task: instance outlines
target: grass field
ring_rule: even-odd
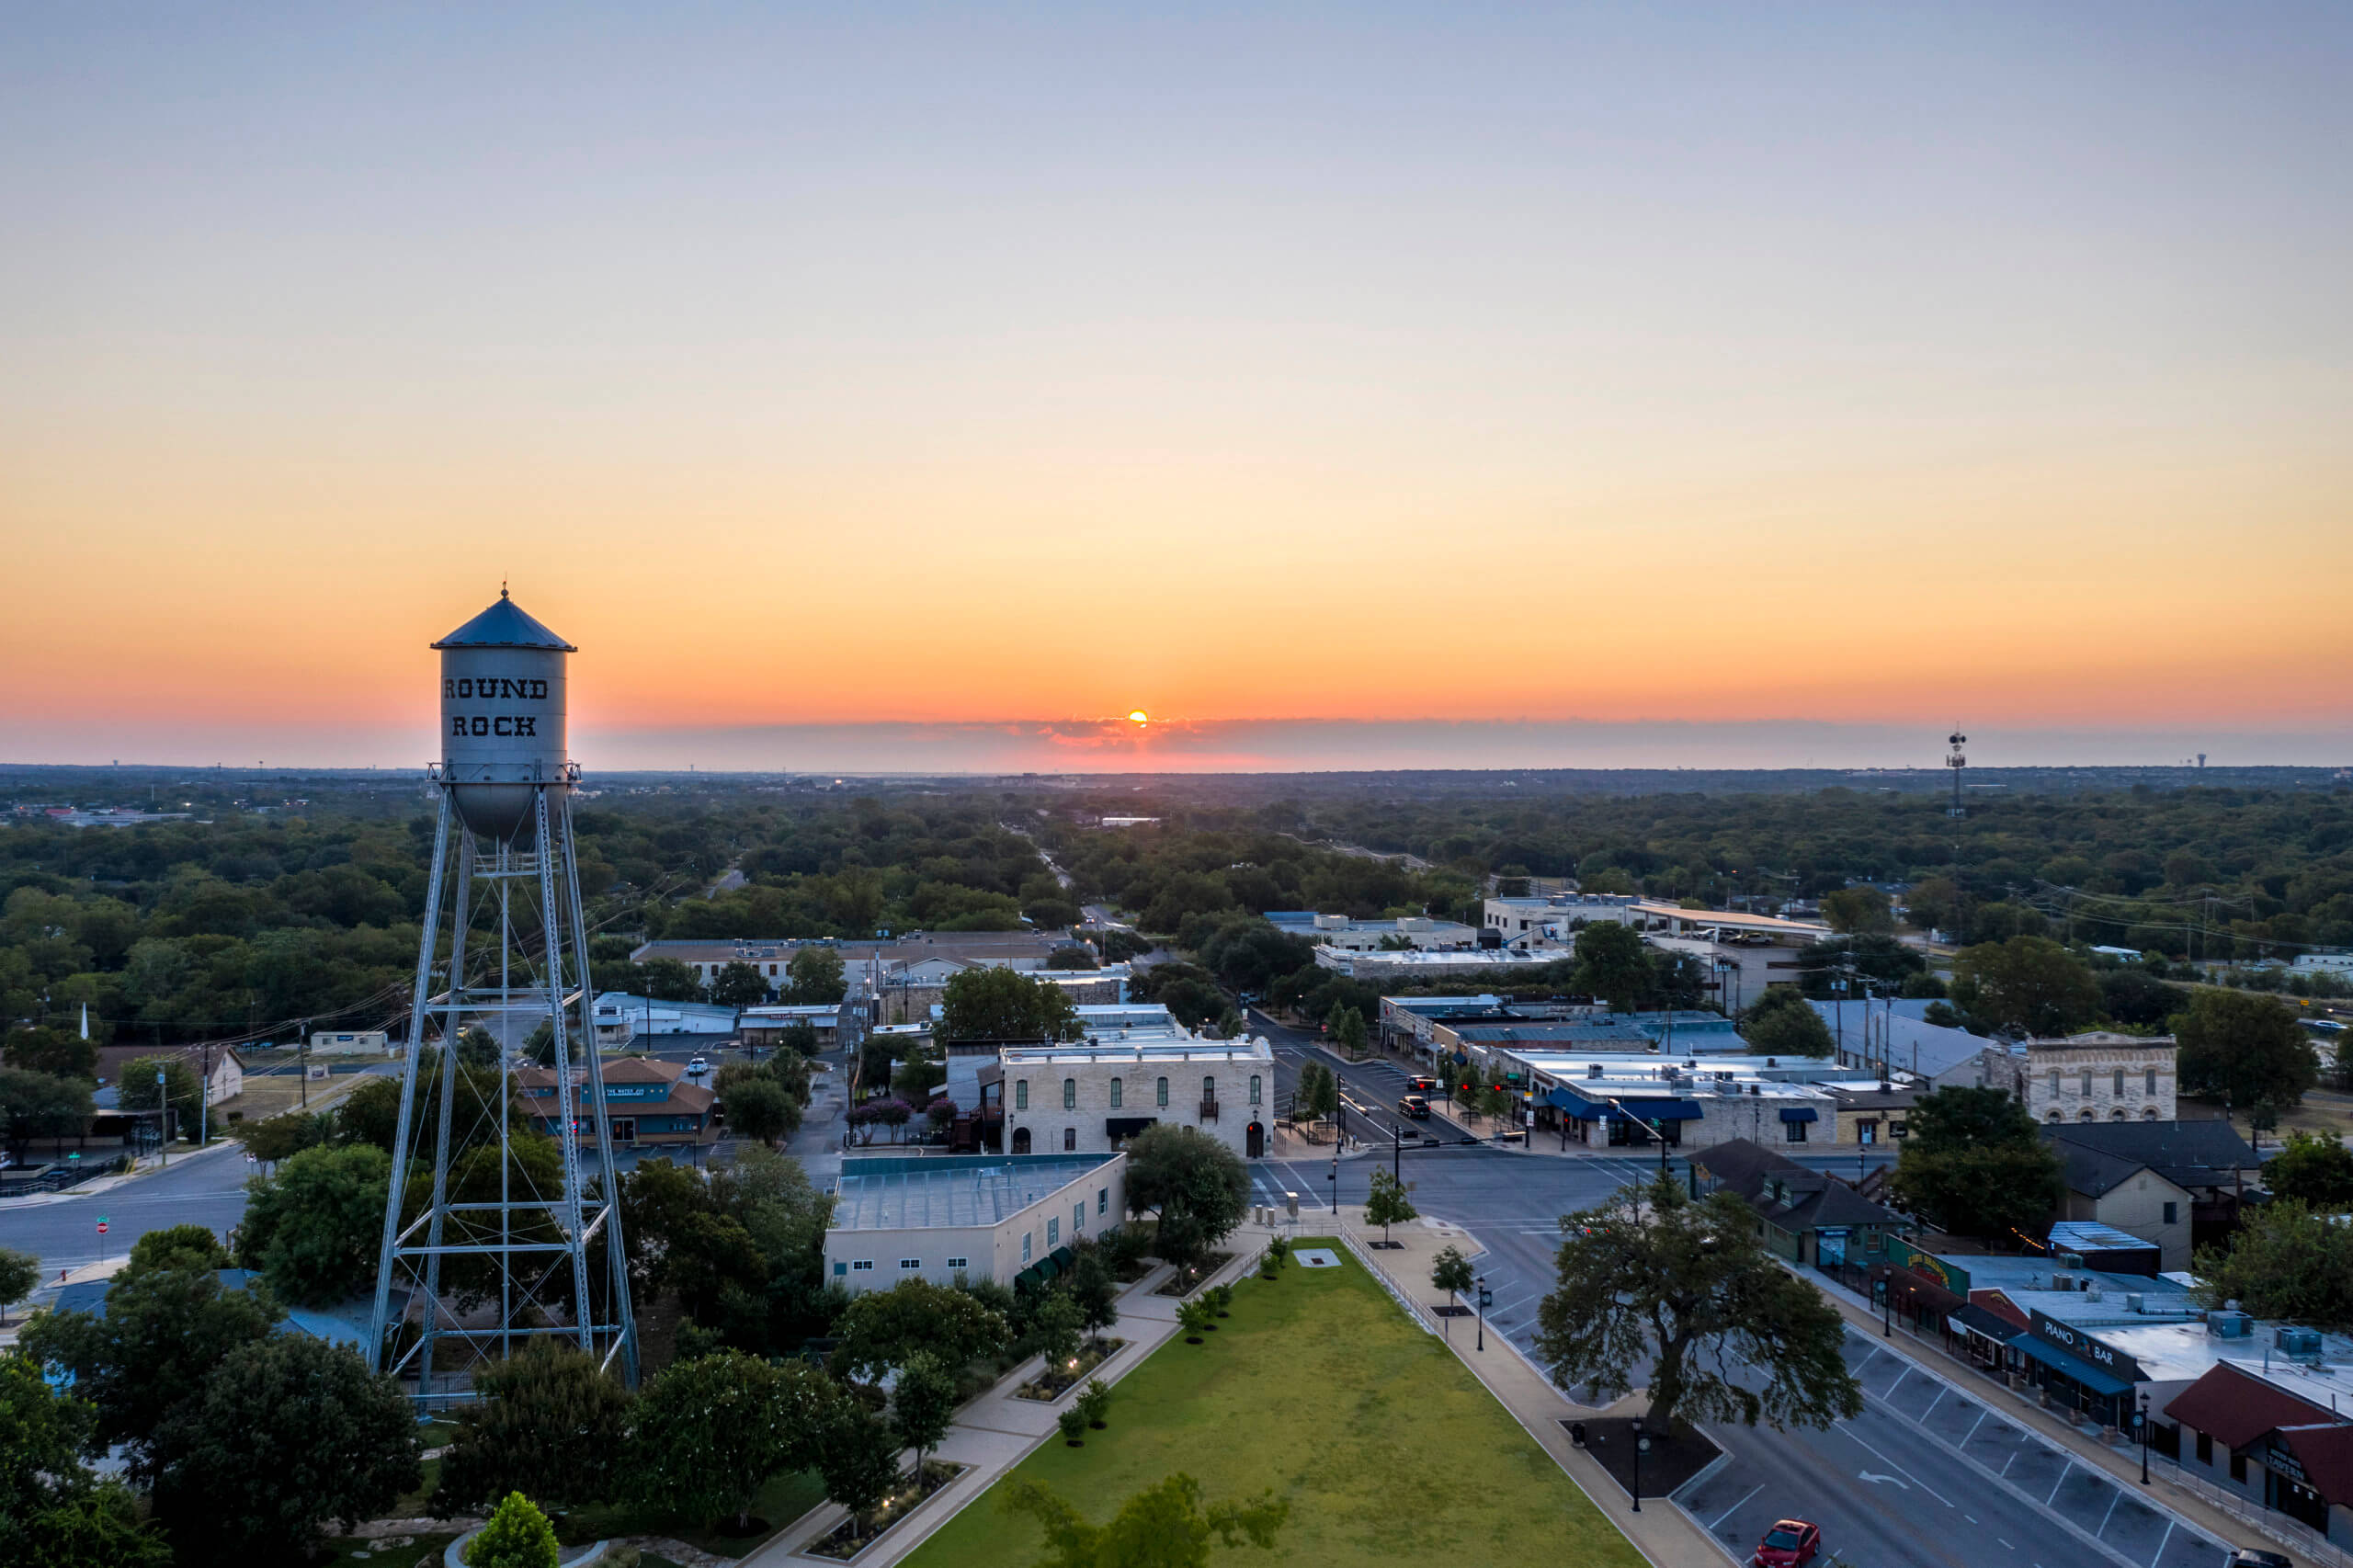
[[[1273,1283],[1251,1276],[1237,1287],[1232,1315],[1199,1347],[1174,1338],[1114,1387],[1107,1432],[1091,1432],[1081,1449],[1051,1438],[1012,1472],[1047,1484],[1098,1522],[1135,1492],[1180,1470],[1197,1478],[1209,1502],[1246,1499],[1269,1487],[1293,1509],[1273,1552],[1239,1549],[1222,1560],[1299,1568],[1387,1562],[1515,1562],[1641,1568],[1642,1557],[1440,1343],[1413,1325],[1347,1253],[1340,1269],[1309,1270],[1290,1264]],[[1029,1568],[1040,1546],[1037,1526],[997,1511],[998,1483],[905,1559],[912,1568]]]

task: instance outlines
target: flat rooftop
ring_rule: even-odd
[[[846,1159],[836,1188],[832,1230],[863,1230],[975,1227],[994,1225],[1123,1156],[1082,1155],[979,1156]]]
[[[1134,1062],[1138,1060],[1163,1062],[1202,1061],[1271,1062],[1272,1047],[1264,1038],[1222,1041],[1195,1038],[1165,1040],[1147,1038],[1129,1040],[1004,1048],[998,1054],[1006,1065]]]

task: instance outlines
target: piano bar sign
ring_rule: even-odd
[[[2031,1315],[2032,1328],[2037,1336],[2053,1343],[2070,1354],[2121,1380],[2133,1383],[2148,1380],[2135,1358],[2107,1345],[2086,1334],[2035,1310]]]

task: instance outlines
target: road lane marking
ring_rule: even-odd
[[[2114,1492],[2109,1510],[2104,1514],[2100,1526],[2094,1531],[2095,1537],[2103,1534],[2123,1494],[2119,1488]]]
[[[2006,1550],[2015,1551],[2017,1549],[2006,1540],[1996,1537],[1997,1544],[1999,1544]]]
[[[2150,1559],[2150,1562],[2154,1564],[2162,1561],[2164,1551],[2177,1521],[2168,1517],[2165,1534],[2162,1537],[2158,1547]]]
[[[2058,1479],[2042,1506],[2048,1509],[2055,1499],[2056,1494],[2074,1467],[2073,1459],[2067,1459],[2063,1464]]]
[[[1711,1530],[1720,1528],[1729,1517],[1764,1489],[1766,1483],[1761,1482],[1720,1515],[1707,1528]]]
[[[1981,1410],[1980,1416],[1961,1441],[1961,1446],[1965,1446],[1972,1437],[1991,1412],[1986,1410]]]
[[[1833,1424],[1854,1441],[1881,1459],[1901,1476],[1908,1480],[1949,1507],[1955,1506],[1951,1502],[1923,1483],[1891,1458],[1854,1432],[1847,1422],[1841,1421]]]
[[[1931,1402],[1930,1405],[1925,1408],[1916,1419],[1916,1423],[1925,1426],[1928,1415],[1949,1390],[1949,1386],[1940,1386],[1938,1392]]]

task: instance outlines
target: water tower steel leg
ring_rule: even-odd
[[[562,1215],[574,1283],[574,1306],[578,1340],[583,1351],[594,1355],[582,1205],[582,1174],[579,1147],[580,1103],[573,1089],[563,990],[563,971],[554,881],[554,860],[547,791],[543,785],[533,791],[546,982],[551,1026],[563,1171]]]
[[[501,1013],[500,1026],[498,1137],[500,1160],[499,1250],[496,1254],[500,1278],[501,1356],[512,1357],[513,1296],[513,1258],[509,1248],[512,1238],[510,1127],[513,1098],[509,1077],[509,1049],[506,1037],[511,1033],[512,1014]],[[502,839],[497,849],[499,912],[499,994],[503,1005],[511,994],[510,956],[513,947],[511,915],[511,842]]]
[[[429,940],[421,941],[415,977],[406,1052],[396,1124],[393,1167],[381,1236],[370,1338],[365,1356],[371,1371],[384,1369],[386,1338],[392,1325],[388,1317],[399,1227],[404,1158],[412,1128],[419,1050],[429,994],[433,943]],[[451,815],[451,801],[446,787],[441,793],[422,927],[427,936],[438,926]]]
[[[449,1210],[448,1180],[455,1097],[465,962],[465,941],[471,923],[475,841],[471,831],[462,831],[459,851],[456,892],[451,902],[452,926],[439,1063],[440,1090],[424,1290],[424,1320],[417,1388],[420,1398],[430,1392],[440,1313],[440,1267]]]
[[[639,1378],[638,1357],[620,1199],[620,1186],[594,1026],[594,1001],[586,923],[580,895],[574,825],[568,791],[560,802],[563,873],[573,936],[574,954],[581,1001],[580,1017],[599,1156],[604,1204],[602,1217],[610,1282],[615,1343],[606,1358],[608,1365],[618,1356],[624,1386],[636,1388]]]

